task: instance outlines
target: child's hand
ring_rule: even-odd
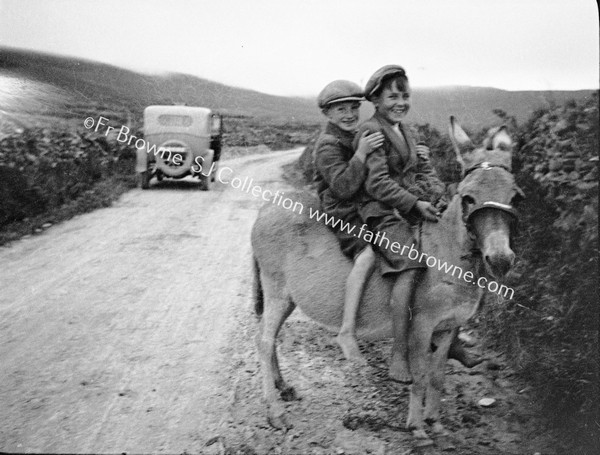
[[[420,200],[416,202],[415,208],[419,213],[425,220],[430,221],[437,222],[441,214],[431,203],[424,201]]]
[[[425,161],[429,161],[430,151],[428,147],[424,144],[420,143],[416,145],[416,151],[417,155],[421,160]]]
[[[368,155],[378,148],[383,145],[384,139],[384,135],[380,132],[375,132],[369,135],[369,131],[364,131],[361,136],[359,140],[357,149],[355,155],[363,162],[365,161]]]

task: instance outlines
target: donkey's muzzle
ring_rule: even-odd
[[[515,254],[510,250],[506,253],[502,253],[490,254],[484,255],[484,260],[488,269],[488,271],[492,274],[494,278],[502,278],[509,272],[513,265],[515,257]]]

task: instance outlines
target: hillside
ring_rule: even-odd
[[[466,127],[475,130],[486,127],[498,121],[492,110],[500,109],[515,117],[519,124],[523,124],[536,109],[549,107],[555,105],[561,105],[570,100],[579,101],[592,98],[594,90],[567,91],[509,91],[492,88],[458,86],[452,87],[414,89],[412,121],[416,123],[429,123],[442,131],[446,131],[449,115],[456,115]]]
[[[33,52],[5,49],[0,51],[0,76],[31,80],[63,91],[64,99],[62,104],[54,105],[64,115],[68,116],[83,110],[88,106],[140,113],[146,105],[183,103],[214,108],[227,115],[238,116],[266,117],[283,121],[318,121],[319,112],[315,112],[312,101],[306,99],[275,96],[229,86],[192,76],[179,74],[147,75],[105,64],[89,61],[72,59]],[[19,111],[30,113],[50,113],[49,109],[42,112],[28,109],[31,103],[20,106]]]
[[[281,124],[292,122],[318,124],[323,121],[313,99],[276,96],[229,86],[193,76],[180,74],[148,75],[101,63],[13,49],[0,49],[0,103],[5,114],[27,123],[27,115],[44,115],[52,117],[79,119],[94,111],[130,113],[137,117],[146,105],[183,103],[210,107],[232,117],[243,116],[266,120],[270,123]],[[456,115],[467,128],[478,130],[498,120],[491,111],[500,108],[522,123],[535,109],[563,103],[570,99],[581,100],[590,96],[594,90],[541,92],[533,91],[512,92],[493,88],[469,87],[441,87],[437,88],[415,88],[413,95],[413,107],[409,120],[415,123],[428,123],[441,130],[445,130],[450,115]],[[8,87],[7,77],[12,78],[11,103],[2,98],[3,85]],[[26,89],[29,85],[35,80],[34,93],[28,95]],[[15,84],[20,87],[19,93],[14,93]]]

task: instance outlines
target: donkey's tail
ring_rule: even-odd
[[[260,278],[260,271],[258,263],[255,257],[253,257],[253,293],[254,309],[255,313],[258,317],[262,316],[264,308],[264,297],[263,290]]]

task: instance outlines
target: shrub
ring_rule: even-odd
[[[135,153],[131,147],[118,142],[108,142],[104,136],[96,135],[86,131],[82,132],[41,128],[32,128],[4,137],[0,141],[0,228],[10,223],[34,216],[52,210],[80,197],[101,181],[113,176],[133,177]]]
[[[527,123],[517,130],[517,147],[514,163],[517,181],[528,197],[521,205],[520,231],[515,241],[518,260],[515,271],[520,278],[509,284],[515,289],[515,298],[498,307],[496,303],[484,306],[485,326],[491,336],[503,345],[523,378],[531,383],[539,400],[557,427],[564,431],[565,438],[571,445],[571,453],[594,453],[593,448],[598,446],[598,364],[598,170],[597,166],[598,128],[598,94],[585,102],[536,111]]]

